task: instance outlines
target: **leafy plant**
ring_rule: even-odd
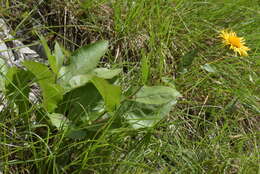
[[[8,89],[6,93],[11,97],[15,95],[11,93],[16,91],[15,87],[21,89],[16,96],[12,98],[18,106],[20,113],[30,106],[29,100],[23,99],[29,96],[30,89],[28,85],[29,82],[36,82],[39,86],[41,91],[42,99],[40,106],[48,112],[48,116],[51,123],[60,130],[68,127],[69,130],[67,135],[71,137],[85,137],[87,129],[85,125],[91,125],[97,128],[106,123],[110,118],[119,117],[122,121],[119,126],[129,125],[134,129],[150,127],[153,126],[170,112],[173,105],[177,103],[177,100],[180,95],[178,91],[173,87],[157,86],[142,86],[132,96],[124,96],[120,86],[112,83],[114,78],[121,72],[121,69],[117,69],[97,68],[100,58],[104,55],[108,48],[108,41],[100,41],[83,47],[75,51],[70,57],[68,65],[64,65],[65,56],[64,51],[58,43],[55,44],[55,48],[52,54],[44,38],[40,38],[43,43],[50,66],[50,68],[46,65],[41,63],[30,61],[24,61],[23,66],[27,69],[9,68],[7,75],[6,88]],[[144,84],[148,77],[142,77]],[[20,79],[28,79],[19,83]]]

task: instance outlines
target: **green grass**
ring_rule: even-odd
[[[72,51],[81,45],[102,39],[110,40],[110,49],[102,61],[103,66],[123,67],[125,72],[120,78],[125,90],[129,89],[129,84],[133,85],[142,83],[141,67],[148,67],[149,71],[146,84],[153,85],[165,83],[165,78],[173,82],[182,96],[178,103],[169,116],[154,127],[148,130],[135,130],[123,128],[112,131],[101,130],[101,136],[95,139],[71,139],[64,137],[64,132],[60,132],[41,123],[33,124],[32,118],[25,119],[8,109],[0,113],[0,170],[4,173],[134,173],[198,173],[255,174],[260,173],[259,131],[260,99],[260,60],[260,34],[259,30],[260,22],[260,3],[256,0],[150,0],[131,0],[103,1],[89,0],[82,8],[77,0],[73,2],[56,0],[42,3],[37,6],[31,1],[1,0],[0,14],[11,26],[18,38],[29,44],[33,40],[37,40],[34,31],[44,34],[52,47],[55,39]],[[239,57],[222,45],[218,37],[218,31],[224,28],[229,28],[237,32],[238,36],[245,37],[247,46],[251,48],[248,57]],[[186,73],[180,73],[179,68],[181,60],[194,58]],[[201,67],[207,63],[214,68],[216,72],[209,72]],[[142,60],[147,60],[147,65]]]

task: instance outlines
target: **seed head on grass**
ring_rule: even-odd
[[[235,32],[226,30],[221,30],[219,36],[219,37],[223,39],[222,40],[225,45],[230,46],[229,48],[233,50],[235,53],[239,53],[239,55],[244,56],[248,56],[247,51],[248,51],[251,49],[245,46],[245,41],[243,37],[238,37]]]

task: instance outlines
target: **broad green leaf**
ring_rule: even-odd
[[[65,92],[66,93],[67,93],[72,90],[79,87],[83,86],[90,81],[93,76],[91,73],[87,74],[81,74],[72,76],[69,78],[67,77],[70,77],[65,74],[69,73],[67,68],[63,66],[60,70],[60,79],[57,80],[58,84],[62,86],[64,88]]]
[[[4,91],[5,89],[5,76],[8,70],[7,64],[6,63],[4,59],[0,58],[0,91]]]
[[[69,83],[69,81],[72,77],[70,73],[70,75],[67,75],[71,72],[69,72],[67,66],[62,66],[59,71],[57,82],[60,85],[64,88],[67,93],[68,91],[72,90],[72,88]]]
[[[113,69],[101,68],[97,68],[93,70],[92,73],[94,75],[101,78],[106,79],[111,79],[119,74],[122,70],[123,69]]]
[[[26,113],[29,109],[30,102],[29,101],[29,94],[30,90],[29,86],[31,79],[32,81],[33,76],[31,73],[22,69],[20,69],[16,67],[12,67],[11,69],[10,67],[6,75],[5,88],[5,93],[10,102],[15,103],[19,110],[19,113]]]
[[[217,72],[216,71],[216,69],[212,66],[206,63],[205,65],[204,65],[200,67],[208,72],[213,73]]]
[[[125,112],[124,115],[129,124],[134,128],[140,128],[151,127],[153,126],[166,116],[171,111],[173,104],[174,106],[177,102],[177,98],[181,96],[179,92],[174,88],[173,87],[157,86],[147,87],[149,86],[144,86],[135,94],[131,100],[125,102],[122,108]]]
[[[73,76],[69,81],[70,89],[74,89],[79,87],[82,86],[83,86],[87,83],[92,79],[92,76],[87,74],[85,75],[81,75]]]
[[[94,76],[106,79],[111,79],[116,76],[121,72],[121,69],[110,69],[112,70],[105,68],[97,68],[90,72],[86,74],[82,74],[73,76],[69,79],[64,79],[66,78],[66,74],[68,69],[64,67],[62,67],[60,71],[61,74],[60,75],[62,79],[61,79],[58,81],[61,86],[64,87],[65,91],[68,92],[78,87],[83,86],[91,80]]]
[[[107,50],[108,46],[108,41],[98,41],[98,42],[85,46],[79,49],[73,53],[71,57],[70,64],[67,66],[62,66],[59,71],[58,79],[58,83],[63,87],[65,88],[66,92],[70,92],[69,91],[74,89],[75,85],[71,86],[70,81],[74,76],[95,74],[95,72],[92,72],[97,65],[98,65],[100,58],[104,55]],[[77,83],[76,87],[77,86],[81,86],[85,84],[81,83]],[[100,74],[99,69],[97,73],[98,74]],[[74,80],[71,81],[74,82]],[[79,82],[78,79],[77,82]]]
[[[64,115],[57,113],[51,113],[53,114],[48,114],[48,116],[50,119],[52,124],[60,130],[68,128],[70,122],[69,121]]]
[[[69,91],[79,87],[83,86],[87,83],[95,76],[106,79],[110,79],[114,77],[120,73],[121,71],[121,69],[112,69],[112,70],[105,68],[97,68],[95,69],[89,73],[88,74],[84,74],[76,75],[69,79],[66,79],[68,81],[62,80],[64,81],[60,81],[62,86],[65,88],[66,92],[70,92]],[[67,70],[62,68],[61,72],[64,74],[67,72],[62,72],[63,70]]]
[[[58,43],[58,42],[55,43],[54,52],[56,63],[56,64],[58,71],[59,71],[62,66],[64,62],[65,57],[63,53],[63,51],[59,44]]]
[[[51,72],[47,66],[41,63],[32,61],[24,61],[23,64],[27,69],[33,73],[39,82],[54,83],[55,83],[55,75]]]
[[[39,83],[40,86],[42,91],[43,99],[43,105],[44,107],[48,112],[52,112],[56,108],[59,101],[61,101],[64,93],[63,88],[59,85],[55,83],[55,75],[50,71],[46,65],[36,62],[30,61],[27,61],[23,62],[23,64],[28,70],[32,72],[32,73],[36,78],[36,82]]]
[[[128,101],[128,102],[124,104],[128,106],[126,107],[125,108],[125,113],[124,115],[126,119],[131,126],[136,129],[141,128],[145,128],[154,126],[157,123],[165,117],[171,111],[172,107],[172,106],[176,104],[176,101],[174,101],[160,105],[155,105]]]
[[[65,94],[63,101],[57,110],[61,113],[65,113],[66,112],[68,114],[68,118],[74,122],[77,121],[81,121],[81,119],[86,120],[90,120],[88,121],[94,120],[100,115],[104,112],[104,104],[102,100],[102,97],[96,87],[91,83],[87,83],[87,84],[81,87],[74,89],[71,91]]]
[[[68,72],[69,72],[73,75],[71,76],[82,74],[84,74],[92,70],[98,65],[100,58],[104,55],[108,48],[108,41],[99,41],[94,43],[80,48],[73,53],[71,57],[70,64],[67,68],[68,68]]]
[[[163,104],[168,103],[172,101],[176,101],[178,97],[180,97],[181,96],[179,92],[175,89],[170,87],[160,86],[153,86],[151,87],[147,86],[143,86],[136,94],[133,99],[134,101],[147,104]]]
[[[93,77],[91,81],[95,86],[96,87],[103,98],[105,102],[106,108],[109,112],[111,112],[115,110],[120,103],[121,99],[121,88],[118,86],[110,84],[104,79],[97,77]]]
[[[51,51],[47,43],[47,42],[44,37],[41,36],[40,39],[45,51],[46,55],[48,59],[48,61],[53,72],[57,75],[58,73],[59,68],[58,67],[55,56],[51,54]]]
[[[42,103],[44,107],[48,112],[52,112],[56,109],[58,104],[63,98],[63,88],[60,86],[56,84],[48,83],[39,83],[42,90],[43,99],[43,103]]]

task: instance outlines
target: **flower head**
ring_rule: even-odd
[[[230,46],[230,50],[231,49],[235,52],[240,54],[238,55],[246,56],[248,55],[247,52],[248,51],[251,49],[249,48],[244,45],[245,43],[245,41],[243,37],[238,37],[235,32],[231,31],[230,32],[226,30],[222,30],[221,32],[220,30],[220,34],[219,37],[222,38],[224,44]]]

